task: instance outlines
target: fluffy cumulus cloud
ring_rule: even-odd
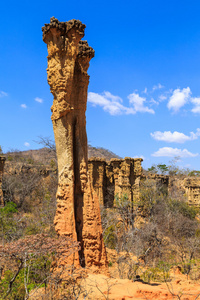
[[[174,112],[178,112],[182,106],[183,108],[183,106],[188,103],[193,104],[193,108],[191,110],[193,113],[200,114],[200,97],[191,97],[192,93],[189,87],[185,88],[182,89],[182,90],[178,88],[173,91],[171,97],[170,96],[167,106],[169,107],[167,108],[171,110]]]
[[[168,109],[173,111],[174,112],[178,112],[180,108],[184,106],[190,99],[191,91],[189,87],[181,89],[178,89],[180,88],[174,90],[171,97],[170,97],[169,101],[167,105]]]
[[[120,97],[112,95],[110,92],[105,92],[101,94],[102,95],[95,93],[91,92],[89,93],[88,94],[88,101],[95,106],[101,106],[104,110],[105,111],[112,115],[116,115],[123,114],[123,113],[128,114],[128,108],[124,107],[122,103],[122,99]]]
[[[129,114],[136,114],[137,112],[141,112],[154,113],[154,110],[150,109],[146,106],[145,107],[144,102],[147,100],[144,98],[139,96],[139,94],[135,93],[129,95],[128,97],[130,106],[128,107],[127,107],[123,105],[123,101],[119,96],[115,96],[113,95],[109,92],[105,92],[101,94],[90,92],[88,95],[88,102],[89,102],[94,106],[101,106],[103,109],[105,111],[112,115]]]
[[[26,142],[25,141],[24,146],[29,147],[30,147],[30,143]]]
[[[9,96],[8,95],[6,92],[2,91],[0,91],[0,98],[5,97]]]
[[[194,105],[193,109],[191,111],[194,113],[198,113],[199,115],[200,111],[200,97],[195,97],[197,98],[192,98],[191,101]]]
[[[139,94],[137,93],[133,93],[128,96],[129,102],[133,107],[136,113],[137,112],[145,112],[153,114],[156,112],[152,109],[151,109],[144,105],[145,101],[146,103],[146,98],[139,96]]]
[[[191,131],[189,136],[188,134],[188,136],[183,133],[175,131],[174,132],[168,131],[160,132],[162,131],[155,131],[154,133],[150,133],[151,137],[156,140],[161,141],[172,143],[183,143],[187,141],[189,141],[196,140],[200,135],[200,128],[197,128],[197,129],[196,133],[192,132]]]
[[[35,101],[39,103],[43,103],[43,99],[38,97],[37,98],[36,96]]]
[[[141,91],[142,97],[137,90],[133,90],[135,91],[127,97],[129,100],[129,105],[125,106],[122,99],[118,96],[114,96],[108,91],[101,94],[90,92],[88,95],[88,101],[94,106],[100,106],[107,112],[112,115],[129,114],[136,114],[137,112],[155,114],[155,111],[151,107],[156,105],[158,107],[161,102],[167,101],[167,108],[174,113],[176,113],[183,107],[187,104],[194,105],[190,109],[192,113],[200,114],[200,97],[192,97],[192,93],[190,87],[187,87],[182,89],[178,88],[173,90],[163,90],[162,94],[152,97],[150,96],[154,91],[164,89],[164,86],[159,83],[159,84],[153,86],[152,90],[148,94],[146,86],[142,93]],[[35,101],[42,103],[44,100],[36,96]]]
[[[190,152],[186,149],[181,150],[181,149],[169,147],[164,147],[162,148],[161,148],[157,151],[152,154],[152,156],[157,157],[179,157],[183,158],[190,157],[194,157],[198,156],[198,153],[194,153],[196,154]]]
[[[24,104],[19,105],[22,107],[20,108],[26,109],[28,107],[26,106],[28,105]]]

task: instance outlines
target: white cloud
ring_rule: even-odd
[[[111,92],[106,91],[104,91],[103,95],[104,93],[105,97],[114,102],[121,102],[122,104],[123,100],[118,96],[115,96],[110,93]]]
[[[147,94],[147,88],[146,86],[143,92],[142,90],[142,93]]]
[[[102,95],[95,93],[91,92],[89,93],[88,94],[88,101],[94,105],[92,106],[97,106],[97,105],[101,106],[104,110],[105,111],[112,115],[117,115],[124,114],[122,113],[128,114],[128,110],[130,109],[125,107],[121,104],[123,101],[120,97],[112,95],[110,92],[106,92],[102,93]]]
[[[164,86],[159,83],[158,84],[153,86],[152,91],[156,91],[155,90],[164,88]]]
[[[129,103],[134,106],[133,107],[136,113],[137,112],[147,112],[153,114],[156,112],[152,109],[150,109],[146,106],[144,106],[144,102],[146,102],[146,98],[138,96],[140,95],[136,93],[133,93],[128,96],[129,102]]]
[[[190,97],[191,93],[191,91],[189,87],[185,88],[184,87],[181,91],[179,88],[173,91],[173,93],[169,100],[168,104],[167,105],[168,109],[170,109],[174,112],[178,112],[180,108],[184,106],[188,101]]]
[[[5,97],[9,96],[7,95],[9,94],[3,91],[0,91],[0,98]]]
[[[37,98],[36,96],[35,101],[39,103],[43,103],[43,99],[38,97]]]
[[[106,91],[100,95],[101,94],[94,93],[92,92],[88,93],[88,102],[89,102],[94,106],[100,105],[98,106],[100,106],[111,115],[115,115],[126,114],[126,115],[130,114],[134,114],[138,112],[143,112],[154,113],[154,111],[145,106],[144,105],[144,101],[145,103],[146,99],[139,96],[139,94],[133,93],[128,96],[130,107],[127,107],[123,105],[123,101],[119,96],[115,96],[111,94],[112,93]]]
[[[169,147],[162,147],[164,148],[160,148],[158,151],[153,153],[152,156],[157,157],[183,157],[181,158],[188,157],[195,157],[199,155],[198,153],[194,154],[190,152],[186,149],[181,150],[181,149]]]
[[[27,108],[27,105],[25,104],[21,104],[20,106],[25,109]]]
[[[29,147],[30,147],[30,143],[26,142],[25,141],[24,146]]]
[[[183,143],[187,141],[189,141],[196,140],[200,135],[200,128],[197,128],[197,129],[196,133],[192,132],[191,131],[189,136],[188,136],[183,133],[175,131],[174,132],[168,131],[160,132],[162,131],[155,131],[154,133],[150,133],[151,137],[155,139],[155,140],[173,143]]]
[[[197,98],[191,98],[191,101],[194,105],[194,107],[191,111],[194,113],[200,113],[200,97],[195,97]]]
[[[167,99],[167,96],[163,94],[162,94],[158,97],[160,102],[161,102]]]
[[[159,102],[157,101],[153,98],[151,98],[150,103],[153,105],[159,105]]]

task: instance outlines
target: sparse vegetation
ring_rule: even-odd
[[[104,239],[106,246],[116,250],[118,254],[118,273],[121,278],[135,279],[138,275],[144,282],[170,280],[169,270],[175,265],[180,266],[183,273],[193,278],[197,278],[197,264],[199,267],[200,251],[199,253],[200,241],[199,234],[200,228],[200,224],[197,217],[199,214],[199,209],[194,207],[189,206],[186,202],[177,198],[172,198],[152,180],[145,180],[141,186],[141,191],[140,200],[133,204],[134,209],[132,211],[131,206],[125,194],[122,198],[117,198],[116,204],[115,208],[102,210],[102,217],[104,232]]]
[[[200,280],[200,232],[199,209],[188,205],[183,197],[176,193],[168,195],[167,191],[162,185],[156,184],[154,180],[148,179],[141,182],[139,200],[131,202],[127,195],[120,196],[116,195],[113,208],[101,208],[104,240],[107,247],[115,251],[116,257],[117,272],[120,277],[135,280],[139,279],[145,283],[158,282],[167,282],[170,289],[170,271],[177,265],[183,274],[187,275],[190,280]],[[53,221],[56,208],[57,170],[56,159],[50,154],[48,160],[39,161],[34,153],[27,155],[16,151],[12,153],[6,153],[7,161],[15,164],[15,171],[6,172],[3,179],[3,187],[5,206],[0,209],[0,299],[28,299],[31,294],[42,287],[46,293],[52,292],[53,286],[60,278],[54,278],[50,267],[58,245],[54,229]],[[86,292],[77,281],[73,270],[71,277],[66,279],[63,290],[68,293],[65,299],[77,299]],[[172,172],[172,168],[161,164],[153,167],[149,171],[161,174]],[[42,251],[37,242],[42,235],[45,245]],[[199,176],[197,171],[189,172],[189,176]],[[114,268],[115,264],[111,259],[108,268]],[[178,173],[173,166],[173,174]],[[50,152],[43,149],[45,155]],[[22,243],[28,247],[26,249],[22,247]],[[53,299],[59,299],[57,295]]]

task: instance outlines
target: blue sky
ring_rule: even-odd
[[[175,157],[180,156],[179,166],[199,170],[200,166],[200,20],[200,1],[149,1],[145,0],[133,1],[56,1],[10,1],[0,2],[0,111],[0,144],[5,152],[12,149],[27,150],[41,147],[35,142],[39,136],[53,136],[50,108],[53,100],[46,78],[47,56],[46,44],[42,40],[42,34],[41,27],[50,21],[50,17],[55,16],[60,21],[66,21],[72,19],[79,19],[86,25],[85,38],[95,50],[95,56],[91,61],[88,72],[91,77],[88,91],[87,124],[88,142],[94,146],[104,147],[123,157],[144,157],[143,167],[149,167],[153,164],[164,163],[168,164]]]

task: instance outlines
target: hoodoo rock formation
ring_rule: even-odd
[[[179,192],[179,194],[182,194],[189,205],[193,206],[200,207],[200,179],[197,175],[197,177],[193,176],[188,176],[190,177],[181,178],[177,178],[169,177],[169,191],[175,191],[176,193]]]
[[[87,100],[87,92],[89,81],[89,77],[87,73],[89,62],[94,56],[94,50],[90,47],[86,41],[80,41],[84,34],[85,25],[78,20],[73,20],[66,22],[60,22],[53,17],[42,29],[43,33],[43,41],[47,44],[48,52],[48,60],[47,77],[51,92],[54,97],[52,108],[52,119],[55,138],[58,167],[57,209],[55,219],[55,228],[58,234],[68,236],[74,240],[80,242],[79,261],[81,266],[92,267],[96,270],[107,268],[107,260],[105,248],[102,236],[102,231],[99,202],[98,197],[94,192],[88,176],[88,156],[85,112]],[[76,264],[79,257],[75,257]]]
[[[2,156],[0,156],[0,206],[4,206],[3,196],[2,187],[2,180],[4,168],[4,166],[6,158]]]
[[[139,188],[140,180],[142,172],[141,162],[144,161],[140,158],[131,158],[127,157],[124,159],[113,159],[109,162],[107,162],[103,159],[97,158],[93,158],[89,159],[89,167],[88,165],[90,179],[93,187],[95,191],[99,198],[100,204],[106,207],[113,207],[114,203],[115,196],[121,197],[126,194],[128,198],[133,202],[139,200]]]
[[[198,178],[192,177],[194,178],[185,178],[184,183],[185,192],[187,199],[188,203],[191,205],[195,206],[200,207],[200,179]]]

